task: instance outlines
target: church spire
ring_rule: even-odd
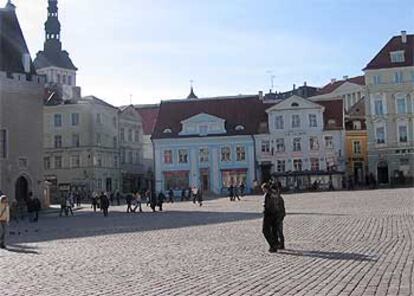
[[[55,51],[61,51],[62,45],[60,39],[61,25],[59,21],[58,14],[58,0],[48,0],[48,17],[45,26],[46,42],[45,40],[44,50],[46,51],[50,50]]]

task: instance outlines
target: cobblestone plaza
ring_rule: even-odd
[[[412,189],[297,194],[284,196],[288,214],[285,220],[286,251],[271,254],[261,232],[262,212],[262,197],[246,197],[240,202],[231,202],[227,199],[219,199],[205,202],[202,208],[189,202],[166,204],[164,212],[153,214],[144,205],[144,213],[126,214],[123,207],[112,207],[109,218],[104,218],[101,213],[92,213],[88,207],[77,212],[74,217],[57,217],[53,215],[43,216],[37,225],[25,223],[10,226],[9,251],[0,250],[1,273],[0,290],[2,296],[11,295],[123,295],[328,295],[413,295],[414,193]]]

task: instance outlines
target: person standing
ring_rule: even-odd
[[[174,193],[172,189],[170,188],[168,192],[168,202],[173,203],[174,203]]]
[[[142,212],[142,198],[140,193],[138,191],[134,196],[134,200],[135,206],[133,210],[133,212],[137,212],[136,211],[139,206],[139,212]]]
[[[234,201],[234,187],[232,183],[228,189],[230,201]]]
[[[117,191],[116,196],[117,205],[120,206],[121,195],[120,195],[119,191]]]
[[[32,201],[32,205],[34,214],[34,217],[33,222],[38,222],[39,217],[39,213],[41,209],[41,203],[38,197],[36,196],[35,196]]]
[[[127,209],[127,213],[133,212],[132,211],[132,195],[129,193],[127,194],[125,200],[126,198]]]
[[[201,189],[199,189],[198,192],[198,197],[197,197],[199,205],[201,208],[203,201],[203,194]]]
[[[193,203],[195,204],[197,200],[198,194],[198,188],[195,186],[194,185],[191,191],[192,193]]]
[[[108,211],[110,204],[109,197],[108,199],[107,195],[102,192],[100,197],[101,207],[102,210],[105,217],[109,216],[108,215]]]
[[[92,193],[91,202],[91,207],[92,207],[94,212],[96,212],[97,206],[97,196],[96,192],[94,192]]]
[[[159,211],[163,211],[163,208],[162,207],[165,200],[165,196],[161,191],[158,196],[157,204],[159,208]]]
[[[241,197],[243,197],[245,193],[245,186],[244,182],[241,182],[239,189],[240,187],[240,193]]]
[[[0,195],[0,248],[5,250],[6,246],[6,240],[7,226],[9,222],[10,218],[10,212],[8,203],[8,199],[6,195],[2,195],[1,197]]]
[[[284,201],[280,193],[281,188],[278,187],[276,183],[271,185],[267,184],[262,187],[265,194],[264,212],[263,225],[263,233],[267,241],[270,246],[269,253],[277,252],[277,249],[285,249],[285,244],[283,230],[283,221],[286,214],[285,211]]]

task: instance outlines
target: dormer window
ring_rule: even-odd
[[[244,131],[245,129],[246,128],[242,125],[237,125],[235,128],[236,131]]]
[[[336,120],[334,119],[329,119],[328,122],[328,126],[329,128],[333,128],[336,127]]]
[[[394,63],[400,63],[405,62],[405,60],[404,51],[402,50],[400,51],[395,51],[390,53],[391,62]]]
[[[297,102],[293,102],[291,105],[291,107],[299,107],[299,104]]]
[[[168,128],[164,130],[163,133],[166,134],[171,134],[172,132],[172,130]]]

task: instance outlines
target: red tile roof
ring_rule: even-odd
[[[412,35],[407,35],[407,43],[402,43],[402,36],[394,36],[368,64],[364,70],[369,70],[386,68],[390,68],[408,66],[414,66],[414,34],[410,34]],[[390,53],[394,51],[399,51],[404,49],[405,58],[405,62],[393,63],[391,62]]]
[[[334,91],[346,82],[348,82],[356,84],[363,86],[365,85],[365,77],[363,76],[358,76],[343,80],[339,80],[332,83],[332,82],[329,83],[323,87],[318,91],[316,95],[322,95],[331,93]]]
[[[211,115],[221,118],[225,120],[225,126],[227,133],[219,136],[246,135],[253,135],[257,133],[261,122],[267,122],[267,115],[265,111],[270,106],[265,104],[256,96],[244,96],[242,97],[205,99],[172,101],[165,101],[161,103],[158,119],[153,135],[153,139],[184,137],[178,135],[182,128],[181,121],[192,117],[201,113],[205,113]],[[236,131],[235,127],[239,125],[244,126],[244,130]],[[162,132],[167,129],[171,129],[172,133],[166,134]]]
[[[336,100],[332,100],[326,101],[328,100],[320,101],[313,101],[316,103],[325,107],[324,116],[324,128],[327,130],[332,130],[343,129],[344,127],[343,119],[344,117],[344,108],[343,101],[342,99],[338,99]],[[330,126],[329,123],[328,125],[329,120],[335,120],[335,124]]]
[[[159,111],[159,105],[153,105],[147,106],[143,105],[145,106],[136,106],[135,108],[142,118],[143,122],[143,130],[145,135],[152,135],[153,132],[156,124]]]

